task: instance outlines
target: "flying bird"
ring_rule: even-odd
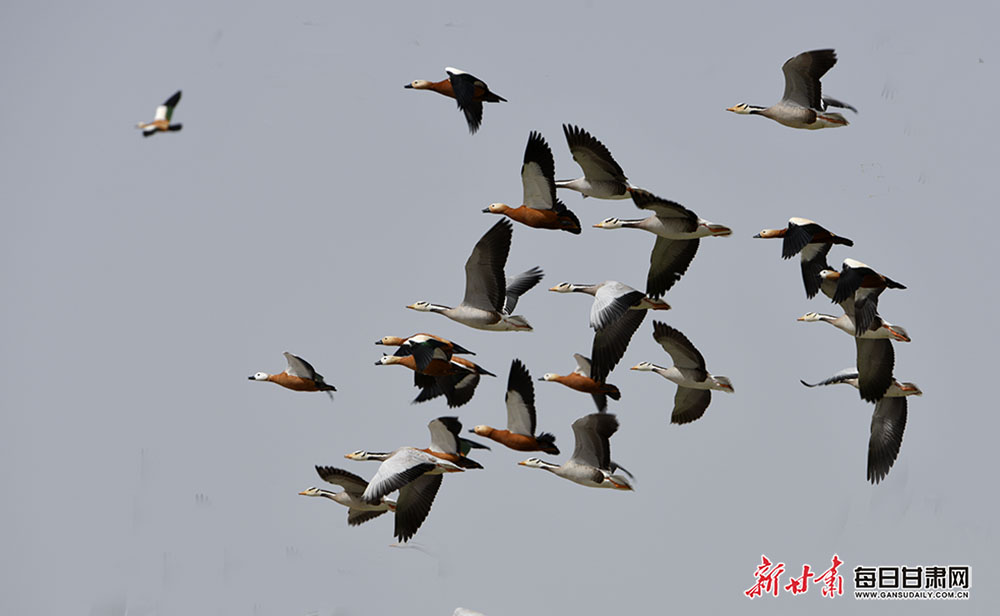
[[[154,119],[152,122],[141,122],[137,123],[136,127],[142,129],[144,137],[148,137],[158,132],[167,132],[180,131],[182,128],[182,123],[170,124],[174,110],[181,98],[181,91],[179,90],[169,98],[161,105],[156,108]]]
[[[553,292],[565,293],[576,292],[584,293],[594,296],[590,314],[590,325],[595,331],[592,347],[591,378],[598,382],[603,383],[608,375],[622,357],[634,333],[644,319],[647,310],[667,310],[671,307],[665,302],[651,298],[629,286],[617,281],[605,281],[601,283],[589,285],[573,284],[564,282],[548,289]]]
[[[396,501],[396,510],[394,535],[400,542],[406,542],[416,533],[428,515],[435,497],[441,485],[443,473],[462,472],[462,468],[412,447],[403,447],[391,452],[371,452],[360,450],[344,456],[349,459],[360,461],[373,460],[382,462],[376,473],[366,487],[361,497],[364,502],[371,504],[379,503],[389,493],[399,490],[399,495]]]
[[[732,234],[731,228],[704,220],[692,211],[677,203],[656,196],[646,191],[636,188],[630,191],[633,202],[638,208],[652,211],[653,215],[644,219],[621,219],[616,217],[608,218],[593,227],[605,229],[634,228],[653,233],[657,236],[650,258],[650,265],[647,276],[646,292],[650,297],[658,298],[671,289],[687,270],[697,251],[701,237],[714,236],[728,236]]]
[[[402,355],[384,355],[375,362],[375,366],[388,365],[401,365],[414,371],[414,386],[422,390],[412,402],[419,403],[444,395],[450,408],[462,406],[471,400],[479,383],[481,375],[496,376],[492,373],[467,359],[452,356],[448,360],[432,358],[423,369],[418,369],[416,355]]]
[[[362,500],[362,495],[367,486],[368,482],[360,477],[345,470],[329,466],[315,466],[316,471],[324,481],[344,488],[343,492],[334,492],[314,487],[310,487],[298,494],[313,497],[323,497],[348,507],[348,516],[347,521],[350,526],[356,526],[375,518],[388,511],[393,511],[396,506],[395,502],[384,498],[378,503],[370,504]]]
[[[900,450],[907,417],[907,396],[915,395],[919,397],[923,393],[916,384],[909,382],[901,382],[894,380],[884,396],[876,400],[871,422],[867,464],[867,478],[872,484],[877,484],[886,477],[897,457]],[[859,371],[855,368],[848,368],[820,382],[811,384],[804,381],[799,381],[805,386],[812,387],[843,383],[860,388]]]
[[[484,234],[475,246],[465,265],[466,279],[465,295],[459,306],[451,307],[420,301],[406,307],[414,310],[439,313],[453,320],[473,328],[494,331],[531,331],[531,327],[524,317],[511,314],[520,296],[539,282],[543,276],[542,270],[537,267],[518,275],[507,285],[504,270],[510,247],[513,231],[511,223],[506,220],[500,220]]]
[[[333,399],[332,392],[337,391],[335,387],[326,383],[323,376],[315,371],[311,364],[302,358],[285,351],[284,353],[288,367],[281,373],[272,375],[264,372],[258,372],[248,378],[253,381],[269,381],[289,389],[297,391],[324,391]]]
[[[486,83],[465,71],[450,67],[446,67],[445,72],[449,75],[448,79],[436,82],[432,82],[424,80],[415,80],[403,87],[409,89],[430,90],[455,99],[458,107],[464,114],[471,134],[476,134],[482,122],[483,110],[482,102],[507,102],[506,99],[490,91]]]
[[[605,145],[585,130],[574,125],[564,124],[563,131],[573,158],[584,172],[584,177],[570,180],[555,181],[556,188],[567,188],[581,193],[583,198],[592,197],[603,199],[629,199],[629,192],[633,189],[619,164],[615,160]]]
[[[558,476],[587,487],[632,490],[631,481],[616,472],[620,470],[631,478],[631,473],[611,460],[609,439],[618,429],[619,423],[615,415],[607,413],[595,413],[580,418],[573,422],[572,427],[575,438],[575,446],[572,456],[561,465],[544,461],[536,457],[529,458],[517,464],[529,467],[544,469]]]
[[[835,65],[837,58],[833,49],[823,49],[804,52],[787,60],[782,67],[785,80],[785,87],[782,99],[777,103],[767,108],[740,103],[726,110],[740,114],[750,114],[764,116],[788,127],[813,130],[823,128],[845,126],[849,124],[842,114],[827,111],[828,107],[846,108],[856,112],[854,107],[829,97],[822,97],[820,79]]]
[[[665,323],[654,321],[653,339],[671,356],[674,366],[666,368],[647,362],[642,362],[632,367],[633,370],[654,372],[678,385],[671,417],[671,423],[682,424],[693,422],[702,416],[711,402],[711,390],[718,390],[733,394],[733,385],[728,377],[711,375],[706,368],[706,363],[702,355],[683,333]]]
[[[578,235],[581,229],[579,219],[556,196],[554,174],[554,159],[550,148],[539,132],[531,132],[525,150],[521,172],[523,191],[523,205],[515,208],[503,203],[493,203],[482,212],[504,215],[527,226],[535,228],[562,230]]]
[[[827,255],[834,244],[853,246],[852,240],[834,234],[818,224],[808,219],[794,217],[789,219],[787,227],[783,229],[764,229],[753,237],[767,239],[782,238],[782,259],[789,259],[800,253],[801,272],[807,298],[812,298],[819,292],[822,279],[819,273],[830,268],[827,262]]]
[[[577,391],[591,394],[599,412],[607,411],[607,399],[619,400],[621,396],[618,387],[612,384],[597,381],[591,377],[591,363],[590,359],[580,354],[574,354],[577,366],[573,372],[567,375],[560,375],[552,373],[546,373],[538,380],[559,383]]]
[[[475,434],[488,438],[516,451],[541,451],[555,455],[559,455],[559,450],[555,443],[555,436],[549,433],[536,434],[536,413],[533,382],[527,369],[518,358],[512,360],[505,399],[507,414],[507,429],[499,429],[484,425],[477,425],[472,430]]]

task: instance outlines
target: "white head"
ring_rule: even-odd
[[[383,354],[375,363],[376,366],[383,365],[390,365],[397,364],[402,362],[404,358],[390,355]]]
[[[631,370],[644,371],[653,371],[655,367],[653,363],[647,362],[640,362],[640,363],[632,367]]]
[[[262,372],[256,372],[253,376],[249,377],[249,380],[262,381],[268,381],[270,375],[266,373]]]
[[[559,375],[552,373],[546,373],[539,379],[542,381],[556,381],[559,376]]]
[[[323,492],[319,489],[315,487],[310,487],[298,493],[299,495],[312,496],[322,496]]]
[[[811,312],[805,314],[797,319],[797,321],[810,322],[815,322],[821,320],[821,315],[815,312]]]
[[[423,301],[419,301],[414,303],[407,306],[406,307],[414,310],[427,312],[432,311],[432,306],[429,302]]]
[[[484,213],[492,213],[501,214],[512,208],[506,204],[502,203],[493,203],[483,210]]]
[[[599,223],[592,225],[596,228],[609,229],[614,229],[621,228],[623,225],[621,219],[613,217],[606,219]]]
[[[819,275],[823,280],[832,279],[838,279],[840,275],[837,271],[827,269],[823,269],[825,270],[820,271]]]
[[[409,84],[403,87],[410,89],[429,89],[432,85],[432,83],[426,80],[414,80]]]
[[[477,425],[471,430],[476,434],[482,436],[487,436],[494,431],[492,427],[485,425]]]
[[[566,282],[562,282],[548,289],[550,291],[562,293],[566,293],[574,291],[576,285]]]
[[[739,114],[751,114],[755,109],[759,110],[759,108],[754,107],[744,103],[740,103],[731,107],[727,108],[727,111],[733,112]]]
[[[349,454],[345,454],[345,458],[357,461],[364,461],[369,460],[370,452],[363,450],[358,450]]]
[[[536,457],[532,457],[517,463],[520,465],[535,468],[544,468],[546,465],[546,463]]]

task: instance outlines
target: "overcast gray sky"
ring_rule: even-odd
[[[994,266],[997,68],[996,5],[886,2],[700,4],[544,3],[205,3],[6,3],[0,10],[0,81],[5,85],[0,144],[3,344],[0,349],[1,614],[262,615],[450,614],[457,604],[497,615],[647,613],[996,613],[996,439],[999,420],[990,397],[997,332]],[[431,331],[477,351],[476,361],[495,373],[458,414],[466,426],[504,423],[503,394],[511,358],[521,357],[534,376],[573,369],[573,352],[590,352],[589,298],[547,293],[553,283],[616,280],[643,287],[653,235],[588,227],[609,216],[638,217],[632,204],[559,194],[587,227],[580,236],[516,226],[507,271],[542,266],[546,279],[517,306],[536,328],[529,334],[482,332],[403,307],[419,299],[454,305],[463,297],[463,260],[495,218],[479,212],[491,202],[520,203],[520,161],[529,130],[541,130],[553,148],[559,178],[578,176],[559,127],[578,123],[606,143],[633,182],[734,230],[733,238],[706,238],[690,270],[666,297],[675,309],[655,315],[683,331],[704,354],[711,372],[732,378],[735,395],[716,394],[704,418],[686,427],[668,424],[675,386],[654,375],[626,370],[642,360],[669,365],[647,318],[610,380],[623,390],[612,456],[638,476],[636,493],[587,489],[514,463],[528,456],[498,447],[477,457],[487,469],[447,477],[427,520],[407,549],[394,548],[389,516],[349,529],[341,506],[295,494],[319,481],[313,464],[338,465],[369,477],[377,467],[343,460],[343,453],[428,443],[427,421],[451,412],[441,400],[411,407],[413,377],[406,369],[374,366],[379,336]],[[909,330],[914,342],[896,347],[896,376],[919,383],[898,461],[880,486],[864,480],[871,407],[845,386],[806,391],[797,379],[819,379],[854,363],[854,342],[828,325],[795,322],[806,311],[836,312],[826,299],[805,300],[797,263],[780,260],[780,243],[750,239],[761,228],[782,226],[791,215],[811,218],[856,242],[830,256],[858,258],[909,287],[882,295],[881,313]],[[847,128],[808,132],[724,111],[738,102],[768,105],[781,98],[781,62],[803,50],[835,47],[840,60],[824,79],[824,92],[859,107]],[[973,598],[966,602],[860,602],[848,595],[855,565],[970,565]],[[845,596],[744,597],[762,553],[797,575],[803,563],[822,572],[835,552],[844,562]],[[412,79],[441,80],[446,65],[471,71],[511,102],[487,106],[481,132],[471,137],[452,100],[401,88]],[[594,409],[589,397],[554,384],[536,383],[539,429],[556,433],[565,460],[573,445],[570,422]],[[340,390],[335,400],[246,381],[254,371],[280,372],[285,350],[304,356]],[[145,139],[133,126],[178,88],[185,92],[174,117],[184,131]]]

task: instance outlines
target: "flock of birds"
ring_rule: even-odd
[[[521,170],[523,193],[521,206],[493,203],[483,212],[503,216],[480,237],[466,262],[463,300],[454,307],[419,300],[406,308],[437,313],[466,326],[487,331],[532,331],[529,320],[514,312],[520,297],[540,283],[544,273],[537,266],[507,279],[505,272],[515,222],[528,227],[582,233],[578,217],[557,197],[557,188],[568,189],[596,199],[629,199],[649,216],[637,219],[607,218],[593,227],[604,229],[636,228],[656,235],[643,292],[613,279],[596,284],[559,283],[548,290],[559,293],[583,293],[593,296],[589,319],[594,332],[590,357],[575,353],[576,369],[566,375],[546,373],[538,381],[555,382],[592,396],[597,410],[572,422],[575,444],[571,456],[560,465],[531,456],[518,464],[541,469],[587,487],[632,490],[632,474],[611,459],[610,439],[620,426],[616,415],[607,412],[608,400],[620,400],[620,389],[607,381],[649,310],[670,310],[663,297],[688,270],[703,237],[731,236],[730,228],[704,220],[688,208],[632,185],[605,145],[581,127],[562,126],[570,152],[584,173],[582,178],[556,181],[552,150],[539,132],[529,134]],[[906,330],[879,317],[877,306],[882,290],[906,288],[857,260],[847,258],[838,272],[826,262],[833,245],[853,246],[853,242],[807,219],[792,217],[785,228],[762,230],[755,238],[782,238],[782,258],[799,256],[807,299],[821,292],[844,310],[840,316],[810,312],[798,320],[829,323],[855,338],[857,365],[807,387],[844,383],[857,387],[863,400],[874,403],[866,476],[875,484],[885,477],[898,454],[906,421],[907,396],[922,394],[917,385],[895,381],[893,342],[910,342]],[[462,424],[456,417],[444,416],[429,421],[430,445],[424,448],[405,446],[389,452],[354,451],[346,459],[381,462],[370,481],[339,467],[316,466],[321,479],[343,489],[339,493],[310,486],[301,495],[327,498],[348,507],[348,525],[358,525],[388,512],[395,512],[395,537],[403,543],[413,537],[428,515],[445,474],[483,468],[468,453],[488,446],[462,436]],[[420,333],[405,337],[385,336],[374,343],[396,349],[375,362],[379,366],[400,365],[412,370],[419,403],[443,396],[449,408],[461,407],[471,400],[482,376],[497,376],[461,355],[475,355],[461,344],[433,334]],[[767,108],[739,103],[728,111],[763,116],[793,128],[814,129],[847,126],[844,116],[828,111],[828,107],[855,108],[821,95],[820,78],[837,62],[833,49],[803,52],[784,63],[785,90],[781,101]],[[653,338],[673,360],[670,368],[643,361],[631,370],[654,372],[677,385],[671,423],[684,424],[700,419],[710,404],[712,390],[734,393],[730,378],[709,374],[704,356],[682,332],[661,321],[653,321]],[[554,434],[537,431],[533,377],[520,359],[513,358],[507,377],[505,429],[480,424],[468,431],[517,451],[560,454]],[[506,102],[481,80],[462,70],[445,68],[448,78],[437,82],[415,80],[405,88],[432,91],[455,99],[473,135],[481,127],[484,103]],[[271,382],[295,391],[337,391],[307,361],[286,351],[287,368],[279,374],[256,373],[250,380]],[[157,109],[154,121],[139,124],[144,136],[182,129],[170,121],[182,94],[178,91]]]

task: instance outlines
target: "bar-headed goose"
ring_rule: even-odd
[[[400,494],[397,499],[394,536],[401,542],[406,542],[414,535],[426,518],[442,481],[442,473],[463,472],[462,468],[412,447],[403,447],[392,452],[370,452],[361,450],[345,455],[346,458],[359,461],[374,460],[382,462],[361,496],[363,501],[372,504],[379,502],[388,494],[399,489]]]
[[[654,372],[678,385],[671,417],[671,423],[684,424],[697,420],[703,415],[711,401],[711,389],[733,393],[733,387],[729,378],[722,376],[714,376],[708,373],[704,358],[683,333],[662,322],[654,321],[653,337],[672,358],[674,365],[668,369],[648,362],[642,362],[632,367],[633,370]]]
[[[511,223],[506,220],[500,220],[484,234],[475,246],[465,265],[466,280],[465,295],[461,303],[454,308],[420,301],[406,307],[418,311],[435,312],[473,328],[494,331],[531,331],[531,327],[524,317],[511,314],[519,296],[534,286],[544,275],[537,267],[518,275],[507,285],[505,281],[504,268],[509,252],[513,232]]]
[[[141,122],[137,123],[136,127],[142,129],[144,137],[148,137],[158,132],[179,131],[182,129],[182,123],[170,124],[174,110],[181,98],[181,91],[179,90],[169,98],[161,105],[156,108],[154,119],[152,122]]]
[[[608,218],[593,227],[605,229],[634,228],[654,233],[657,237],[650,258],[650,265],[647,277],[646,293],[651,297],[660,297],[670,289],[687,270],[699,247],[699,238],[710,236],[728,236],[733,233],[728,227],[712,223],[699,217],[692,211],[677,203],[658,197],[647,191],[635,188],[630,192],[633,202],[638,208],[652,211],[653,215],[644,219],[632,219]]]
[[[324,481],[344,488],[343,492],[337,492],[311,487],[299,493],[299,495],[315,497],[323,497],[348,507],[348,516],[347,521],[350,526],[356,526],[395,509],[396,503],[390,500],[384,499],[374,504],[370,504],[362,500],[362,495],[367,486],[368,482],[360,477],[343,469],[327,466],[315,466],[316,472]]]
[[[856,108],[835,99],[822,97],[820,80],[827,71],[835,65],[837,58],[833,49],[824,49],[804,52],[787,60],[782,67],[785,80],[785,88],[781,101],[767,108],[740,103],[726,110],[740,114],[762,115],[791,128],[812,129],[846,126],[848,123],[842,114],[827,111],[827,107],[847,108],[856,112]]]
[[[409,89],[430,90],[455,99],[458,107],[464,114],[471,134],[476,134],[482,122],[483,108],[482,102],[507,102],[506,99],[490,91],[488,86],[485,82],[466,72],[452,67],[446,67],[445,72],[449,75],[448,79],[436,82],[432,82],[424,80],[416,80],[403,87]]]
[[[482,212],[505,215],[511,219],[534,228],[562,230],[578,235],[581,230],[579,219],[556,196],[554,174],[554,159],[550,148],[539,132],[531,132],[525,149],[521,173],[523,192],[523,204],[516,208],[503,203],[493,203]]]
[[[584,177],[571,180],[562,180],[554,182],[557,188],[567,188],[581,193],[583,198],[590,197],[605,199],[625,199],[629,197],[629,191],[633,188],[629,183],[623,171],[604,144],[598,140],[585,130],[574,125],[564,124],[563,129],[566,140],[574,160],[583,169]]]
[[[665,302],[651,298],[629,286],[617,281],[605,281],[601,283],[586,285],[563,282],[549,289],[553,292],[565,293],[578,292],[594,296],[590,314],[590,325],[595,331],[592,350],[591,378],[602,383],[621,358],[627,348],[632,336],[644,319],[647,310],[667,310],[671,307]]]
[[[325,383],[323,376],[315,371],[311,364],[302,358],[285,351],[284,354],[288,367],[281,373],[272,375],[264,372],[258,372],[247,378],[253,381],[269,381],[289,389],[297,391],[325,391],[333,399],[332,392],[337,390],[334,386]]]
[[[507,414],[507,429],[503,430],[484,425],[477,425],[470,431],[502,444],[507,447],[519,451],[541,451],[555,455],[559,455],[559,450],[555,443],[555,436],[549,433],[536,434],[536,413],[533,384],[528,370],[520,360],[516,358],[512,360],[505,399]]]
[[[626,477],[616,474],[618,470],[632,477],[628,471],[611,460],[609,439],[617,431],[619,424],[615,415],[606,413],[595,413],[580,418],[573,422],[572,427],[575,438],[575,447],[571,458],[561,465],[543,461],[533,456],[517,464],[546,470],[563,478],[588,487],[608,488],[623,490],[633,490],[632,485]]]
[[[902,326],[888,322],[880,318],[880,326],[875,330],[868,329],[858,337],[866,339],[889,339],[899,342],[910,342],[911,340],[906,330]],[[853,337],[856,335],[854,320],[846,313],[838,317],[814,312],[804,314],[796,320],[803,322],[826,322]]]
[[[782,259],[789,259],[797,254],[801,254],[800,259],[802,277],[807,298],[812,298],[819,292],[821,283],[820,271],[830,269],[827,260],[827,255],[834,244],[853,246],[853,240],[836,235],[813,221],[803,218],[794,217],[789,219],[788,226],[783,229],[764,229],[753,238],[782,238]]]
[[[590,359],[580,354],[574,354],[577,366],[573,372],[567,375],[559,375],[552,373],[546,373],[539,379],[540,381],[557,382],[577,391],[591,394],[598,410],[602,412],[607,409],[607,397],[618,401],[621,397],[620,390],[613,384],[596,381],[591,375],[592,369]]]
[[[922,395],[920,388],[914,383],[893,380],[885,395],[876,401],[871,423],[867,467],[867,479],[874,484],[878,484],[887,475],[899,453],[907,418],[907,405],[906,396]],[[820,382],[811,384],[800,380],[804,386],[812,387],[843,383],[850,385],[856,388],[860,388],[859,371],[855,368],[847,368]]]

